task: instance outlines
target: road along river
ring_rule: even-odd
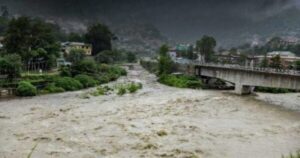
[[[164,86],[156,82],[156,77],[142,69],[139,65],[135,65],[134,70],[130,70],[128,75],[109,85],[112,85],[128,81],[143,82],[143,89],[134,94],[127,94],[121,97],[114,94],[83,99],[81,96],[92,89],[88,90],[41,96],[30,98],[0,101],[0,158],[21,158],[29,155],[33,158],[97,158],[101,157],[116,158],[136,158],[143,157],[148,158],[161,157],[220,158],[280,158],[282,154],[286,155],[300,149],[300,94],[286,94],[282,95],[260,94],[256,96],[239,96],[223,91],[181,89]]]

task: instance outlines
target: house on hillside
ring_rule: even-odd
[[[92,54],[92,46],[93,45],[79,42],[63,42],[65,43],[61,43],[62,49],[62,53],[67,54],[69,54],[72,49],[80,49],[84,50],[84,51],[86,55],[91,56]]]

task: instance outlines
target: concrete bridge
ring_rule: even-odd
[[[289,89],[300,90],[300,72],[292,70],[285,70],[273,69],[255,68],[236,66],[223,65],[199,64],[191,64],[189,65],[185,65],[186,72],[191,75],[195,75],[201,77],[207,77],[220,79],[234,84],[236,93],[241,94],[249,94],[253,91],[255,86],[267,87],[278,88],[284,88]]]

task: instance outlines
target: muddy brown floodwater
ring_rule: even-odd
[[[91,97],[87,99],[82,99],[81,95],[91,90],[41,96],[30,98],[0,101],[0,158],[24,158],[31,154],[31,158],[98,158],[102,157],[113,158],[153,158],[157,157],[200,158],[278,158],[291,152],[295,152],[300,149],[300,131],[299,94],[274,95],[260,94],[256,96],[238,96],[228,92],[204,90],[181,89],[164,86],[156,82],[156,77],[142,69],[138,64],[129,72],[128,76],[120,79],[111,85],[129,81],[143,82],[143,89],[135,94],[127,94],[121,97],[114,94],[105,96]]]

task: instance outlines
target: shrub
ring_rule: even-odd
[[[118,90],[117,94],[121,96],[125,94],[126,94],[126,88],[122,86],[118,88]]]
[[[55,78],[54,84],[55,82],[55,86],[60,87],[66,90],[67,91],[73,91],[78,90],[83,88],[83,85],[78,81],[72,78],[68,77],[61,77],[56,79]]]
[[[72,65],[71,70],[73,76],[75,76],[79,74],[82,74],[93,75],[97,73],[98,73],[98,67],[96,63],[93,59],[87,58],[85,58],[85,59],[79,62]]]
[[[63,66],[65,67],[61,67],[60,70],[60,76],[65,77],[71,77],[72,75],[70,67]]]
[[[133,83],[131,83],[128,87],[128,91],[131,93],[135,93],[139,88],[138,86]]]
[[[126,76],[127,74],[126,70],[120,67],[116,66],[113,66],[108,69],[108,73],[117,74],[115,75],[122,76]]]
[[[71,62],[73,63],[77,63],[80,62],[84,57],[85,59],[86,54],[85,56],[85,51],[82,49],[71,49],[69,54],[67,55],[66,59]]]
[[[85,75],[78,75],[74,77],[76,78],[75,79],[79,81],[85,88],[92,87],[96,85],[97,85],[96,79],[95,81],[92,77]]]
[[[56,87],[54,83],[51,83],[47,85],[44,89],[45,92],[52,93],[58,93],[66,91],[64,89],[60,87]]]
[[[127,88],[130,93],[134,93],[138,90],[142,88],[142,84],[141,83],[135,84],[136,83],[132,83],[128,85],[128,88]]]
[[[194,77],[182,75],[181,76],[171,75],[161,75],[158,81],[163,84],[170,86],[181,88],[192,88],[196,89],[197,88],[201,88],[202,86],[202,82],[196,78]]]
[[[106,74],[104,75],[98,75],[95,77],[99,83],[100,84],[104,84],[109,82],[110,81],[110,77]]]
[[[35,96],[37,95],[37,91],[36,87],[31,84],[30,82],[22,81],[18,84],[17,90],[15,91],[17,91],[17,95],[20,96]]]

